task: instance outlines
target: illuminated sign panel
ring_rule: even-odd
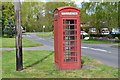
[[[78,13],[76,12],[63,12],[60,14],[65,15],[78,15]]]

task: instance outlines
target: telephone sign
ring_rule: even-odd
[[[63,12],[60,14],[65,15],[78,15],[78,13],[76,12]]]

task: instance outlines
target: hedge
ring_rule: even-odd
[[[120,38],[120,34],[109,34],[107,35],[103,34],[105,35],[101,34],[89,34],[90,37],[103,37],[112,38],[110,39],[117,37],[118,37],[119,40]]]

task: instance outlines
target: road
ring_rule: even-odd
[[[91,44],[81,43],[81,55],[88,56],[96,59],[101,61],[103,63],[113,67],[118,67],[118,48],[114,48],[109,46],[113,45],[115,44]],[[55,50],[53,49],[54,43],[54,42],[52,38],[40,37],[36,36],[35,34],[31,34],[27,33],[28,34],[23,34],[23,37],[30,40],[44,44],[45,47],[43,47],[47,49],[45,50],[49,49],[47,50]]]

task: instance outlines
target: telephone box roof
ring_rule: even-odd
[[[53,11],[57,10],[61,11],[59,10],[68,9],[66,8],[70,9],[72,8],[73,9],[79,10],[79,9],[72,7],[68,6],[65,6],[57,8]]]

